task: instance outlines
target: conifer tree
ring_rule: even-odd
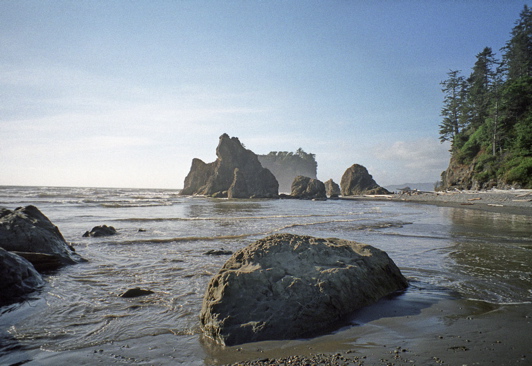
[[[447,74],[450,78],[440,83],[442,86],[442,92],[445,94],[444,99],[444,105],[441,111],[441,115],[443,119],[440,125],[440,140],[443,144],[444,141],[451,141],[453,144],[456,137],[460,132],[463,125],[463,121],[464,105],[466,93],[466,83],[464,77],[460,75],[460,70],[450,70]]]
[[[475,129],[482,125],[487,118],[491,100],[491,87],[493,84],[493,79],[495,72],[496,61],[493,53],[491,47],[485,47],[483,51],[477,55],[477,60],[473,68],[473,71],[468,79],[469,89],[467,99],[467,107],[470,113],[469,118],[469,126]]]
[[[520,18],[516,22],[516,24],[512,30],[511,34],[512,36],[503,49],[503,60],[507,73],[509,81],[513,81],[525,76],[532,76],[532,11],[526,4],[523,10],[520,14]]]

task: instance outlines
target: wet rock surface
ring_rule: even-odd
[[[31,206],[21,207],[12,211],[6,208],[0,209],[0,247],[8,251],[43,253],[56,257],[63,264],[72,264],[83,261],[83,260],[65,240],[59,230],[45,215],[41,213],[37,207],[30,205]]]
[[[102,225],[100,226],[93,227],[91,231],[86,231],[83,235],[83,237],[102,237],[115,235],[119,234],[113,226]]]
[[[140,287],[136,287],[136,288],[129,289],[120,295],[120,297],[125,298],[132,298],[150,295],[154,293],[153,291],[139,288]]]
[[[28,295],[43,286],[44,282],[40,274],[35,269],[32,264],[25,259],[17,255],[0,248],[0,306],[3,306],[22,301],[26,299]]]

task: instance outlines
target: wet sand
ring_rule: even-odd
[[[532,216],[532,190],[501,190],[479,191],[459,191],[437,192],[415,192],[410,194],[370,195],[344,197],[341,199],[356,200],[384,200],[428,204],[450,207],[480,210],[501,213],[525,215]]]
[[[262,342],[235,347],[225,351],[225,355],[219,354],[218,365],[220,361],[241,358],[239,362],[232,361],[231,365],[457,365],[532,365],[530,342],[532,334],[532,308],[531,304],[497,305],[476,301],[449,299],[443,299],[433,304],[426,304],[423,299],[418,303],[409,299],[401,310],[401,300],[367,309],[356,315],[369,321],[361,326],[354,326],[334,334],[307,341],[287,341],[282,345],[277,342]],[[400,313],[394,316],[393,311]]]

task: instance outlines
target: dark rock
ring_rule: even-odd
[[[94,228],[90,231],[91,232],[87,231],[83,234],[83,237],[100,237],[116,235],[117,233],[116,229],[115,228],[111,226],[102,225],[100,226],[92,227]]]
[[[18,255],[22,257],[31,263],[38,272],[43,272],[56,270],[62,266],[61,260],[58,256],[49,254],[28,252],[20,252],[14,251],[11,253]]]
[[[279,195],[279,198],[282,199],[296,199],[296,198],[290,195],[288,195],[283,193]]]
[[[233,254],[233,252],[228,250],[224,250],[223,248],[220,250],[216,250],[212,249],[204,253],[206,255],[229,255]]]
[[[407,287],[407,281],[386,253],[371,246],[339,239],[323,239],[287,234],[277,234],[260,240],[236,252],[210,281],[204,297],[200,317],[201,326],[204,334],[222,345],[232,345],[263,340],[290,339],[311,336],[335,325],[342,319],[356,310],[375,302],[384,296]]]
[[[340,186],[331,179],[330,179],[324,183],[325,185],[326,195],[331,198],[335,198],[339,196],[341,193]]]
[[[384,188],[379,186],[363,165],[355,164],[346,170],[341,179],[341,192],[343,196],[360,195],[368,194],[370,195],[389,194],[391,193]]]
[[[294,180],[292,184],[291,192],[291,196],[298,198],[307,199],[326,199],[325,187],[324,183],[316,179],[311,178],[302,176],[297,176]]]
[[[219,144],[216,150],[217,160],[212,163],[207,164],[198,159],[193,159],[191,169],[185,180],[181,195],[202,195],[214,197],[243,198],[276,198],[278,194],[278,183],[274,176],[269,170],[262,167],[256,155],[252,151],[245,149],[236,137],[230,138],[227,134],[223,134],[220,138]]]
[[[145,296],[155,293],[153,291],[149,290],[145,290],[138,287],[135,287],[137,288],[129,289],[120,295],[120,297],[127,298],[131,298]]]
[[[78,262],[84,261],[65,240],[57,227],[51,223],[49,219],[34,206],[30,205],[22,208],[18,208],[13,211],[5,208],[0,210],[0,246],[6,250],[11,251],[41,253],[48,254],[56,257],[60,260],[62,264],[72,264]]]
[[[28,295],[43,286],[44,282],[41,276],[35,269],[32,264],[25,259],[0,247],[0,306],[3,306],[26,300]]]

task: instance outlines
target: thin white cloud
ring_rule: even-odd
[[[377,146],[374,151],[377,158],[383,160],[402,162],[407,167],[421,169],[430,169],[439,168],[449,162],[449,145],[440,143],[437,139],[429,138],[421,138],[421,139],[410,141],[395,141],[391,146],[381,145]]]
[[[372,164],[375,174],[382,181],[384,185],[391,184],[430,182],[438,180],[442,171],[445,170],[449,162],[449,147],[448,143],[442,144],[435,138],[421,138],[416,140],[406,141],[397,141],[390,145],[380,144],[374,147],[373,152],[375,159]]]

